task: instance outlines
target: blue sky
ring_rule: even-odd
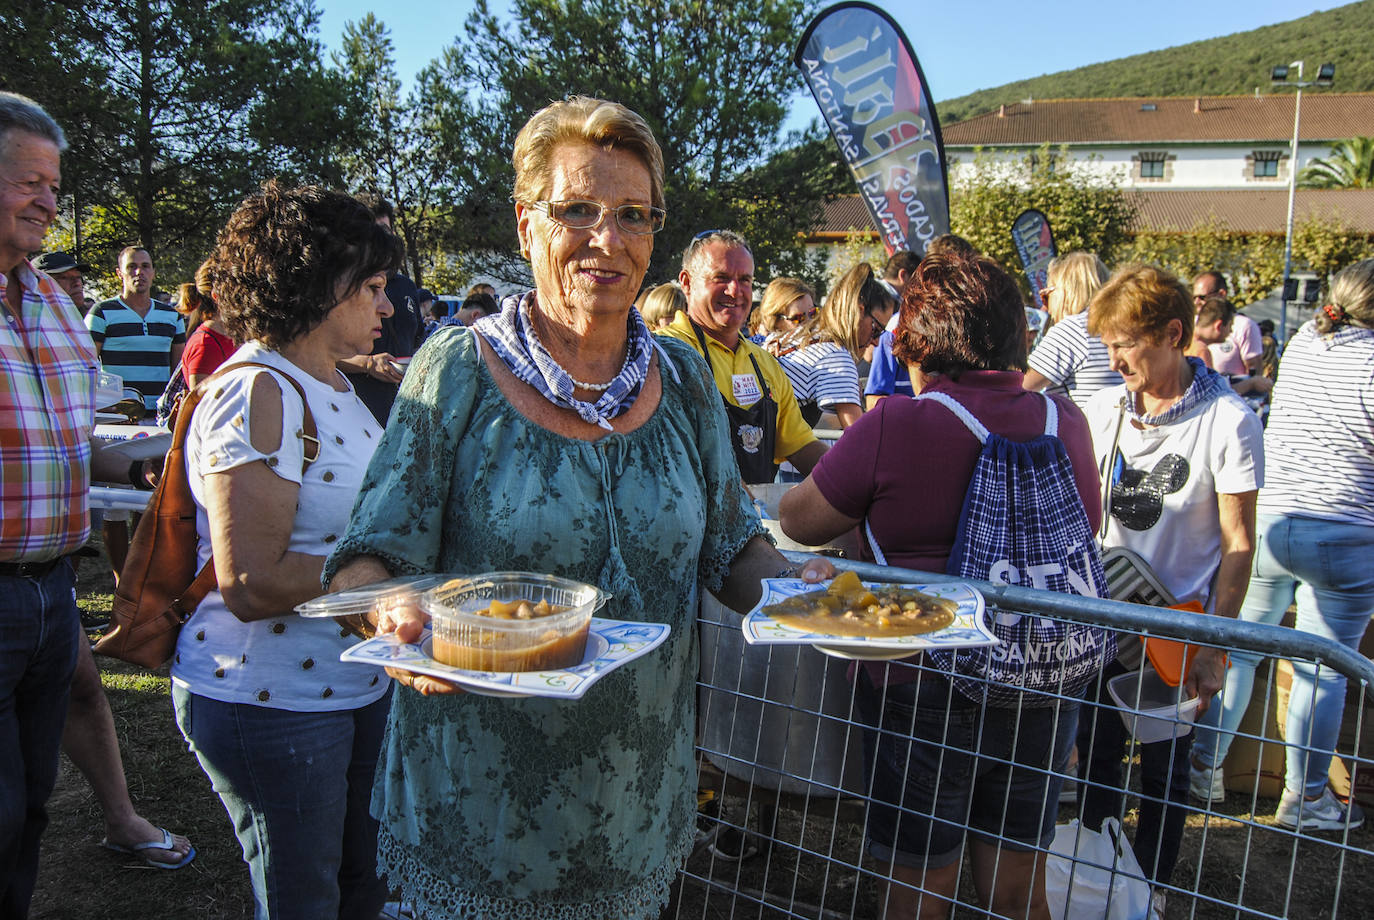
[[[1296,0],[1161,0],[1131,4],[1110,0],[1054,0],[1041,4],[995,0],[886,0],[877,0],[902,27],[916,52],[937,101],[1020,79],[1255,28],[1345,4]],[[472,0],[316,0],[322,12],[321,37],[328,51],[339,47],[345,23],[373,11],[390,29],[400,74],[406,82],[459,34],[473,5]],[[817,113],[810,96],[797,99],[789,126],[800,126]],[[1267,74],[1256,71],[1256,86],[1268,84]],[[494,8],[507,9],[505,0],[491,0]]]

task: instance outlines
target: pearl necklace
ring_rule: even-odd
[[[610,388],[615,378],[605,383],[594,384],[584,382],[574,377],[560,364],[559,367],[566,374],[568,378],[576,387],[595,392],[603,392]]]
[[[549,358],[576,388],[581,388],[592,392],[601,393],[609,389],[615,381],[630,363],[632,351],[627,340],[625,357],[620,370],[615,377],[604,383],[587,383],[576,378],[559,362],[554,358],[552,354],[543,343],[534,327],[534,321],[527,323],[526,329],[529,335],[534,339]]]

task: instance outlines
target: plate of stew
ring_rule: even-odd
[[[999,644],[987,621],[984,598],[973,586],[964,583],[900,584],[861,581],[853,572],[843,572],[830,583],[811,584],[798,579],[764,579],[761,601],[746,615],[742,625],[745,640],[751,644],[811,645],[826,654],[862,660],[900,659],[927,649],[955,649]]]

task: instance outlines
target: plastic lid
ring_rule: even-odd
[[[315,598],[296,606],[295,611],[305,617],[332,617],[362,615],[371,612],[382,600],[395,596],[410,594],[418,595],[449,580],[452,576],[436,574],[398,577]]]

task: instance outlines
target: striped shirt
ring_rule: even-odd
[[[1085,311],[1068,317],[1053,325],[1030,355],[1028,361],[1029,367],[1049,380],[1053,386],[1064,388],[1072,400],[1081,408],[1085,407],[1090,397],[1096,392],[1122,383],[1122,376],[1111,370],[1107,350],[1098,337],[1090,335],[1087,330],[1087,313]]]
[[[862,406],[857,370],[853,358],[840,346],[832,342],[818,342],[779,357],[779,361],[791,382],[798,404],[814,404],[824,411],[840,404],[850,403]]]
[[[185,344],[184,318],[170,305],[153,300],[146,314],[142,316],[117,298],[97,304],[85,318],[92,338],[100,347],[101,360],[106,371],[121,376],[126,387],[136,388],[142,395],[147,408],[153,410],[170,377],[170,352],[173,344]]]
[[[71,301],[52,279],[23,262],[17,273],[24,290],[19,324],[5,309],[5,321],[0,323],[0,562],[43,562],[70,552],[84,544],[89,534],[90,436],[94,420],[95,386],[99,363],[92,341]],[[0,272],[0,298],[4,297],[9,278]]]
[[[1282,357],[1264,440],[1267,472],[1265,487],[1260,493],[1257,510],[1265,513],[1284,514],[1374,526],[1374,330],[1345,326],[1328,336],[1319,335],[1310,320],[1294,334]]]

